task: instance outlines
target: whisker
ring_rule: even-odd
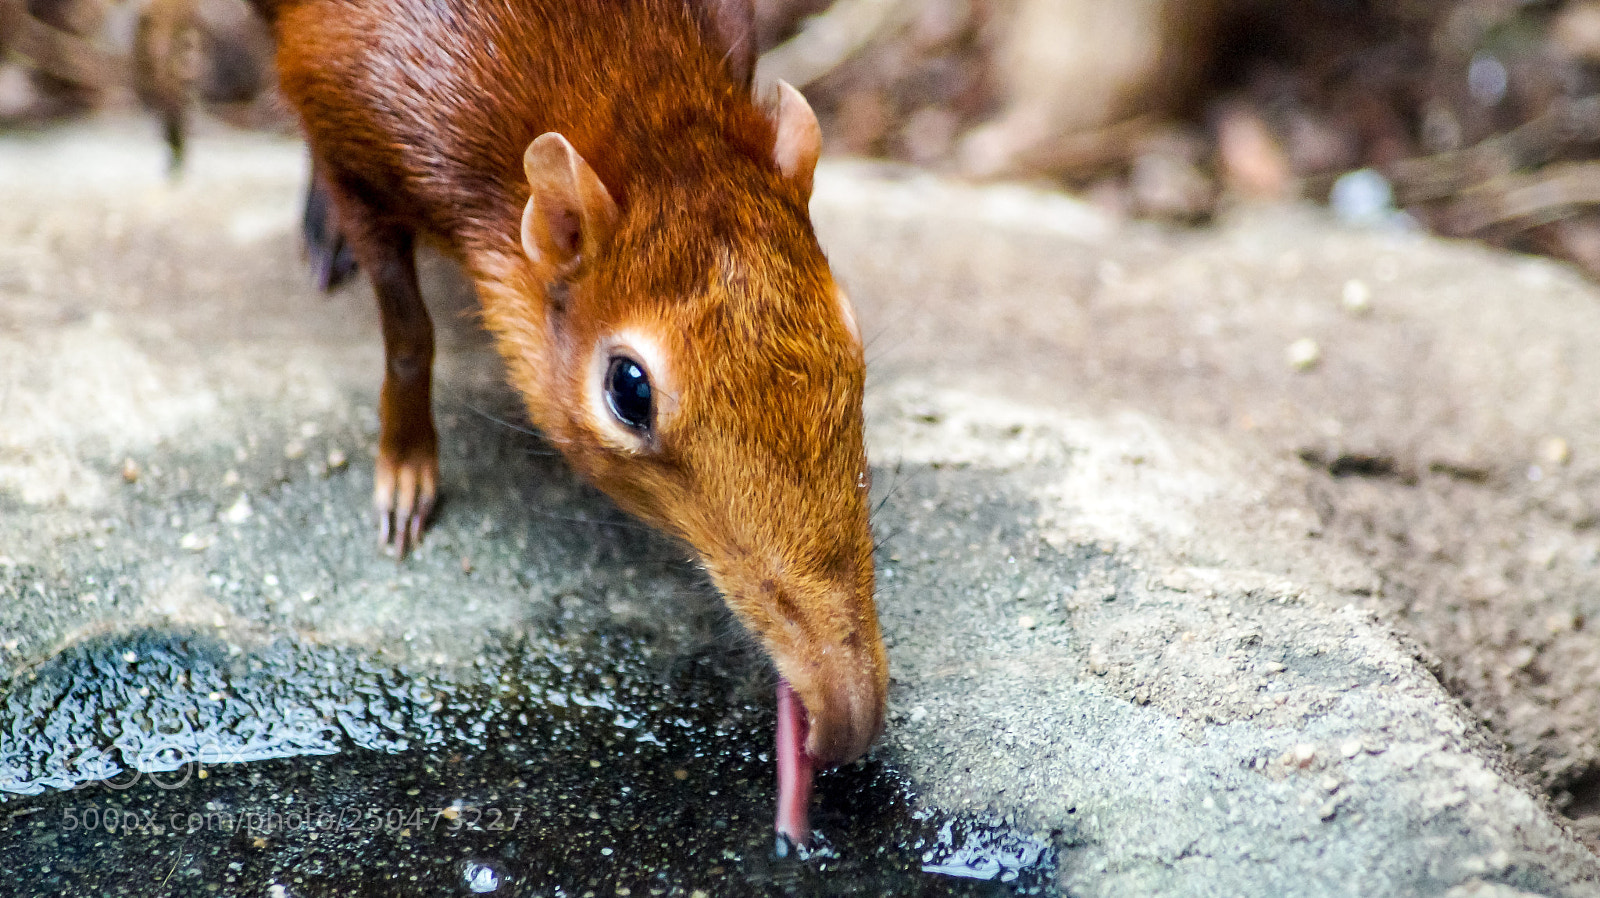
[[[897,459],[894,465],[890,470],[892,476],[884,494],[875,505],[871,513],[871,517],[876,517],[896,494],[901,483],[901,477],[904,461],[903,459]]]
[[[469,402],[459,401],[460,405],[475,414],[493,423],[518,433],[543,439],[543,434],[529,427],[513,423],[489,412]]]
[[[639,522],[619,519],[599,519],[560,515],[542,511],[535,508],[527,508],[526,512],[541,519],[572,524],[583,524],[606,528],[606,527],[653,534],[658,533],[654,528]]]
[[[888,532],[880,535],[874,533],[873,544],[875,554],[881,550],[889,548],[896,540],[906,532],[905,527],[898,527]]]
[[[886,359],[896,354],[910,342],[906,328],[893,326],[896,322],[882,321],[863,339],[863,348],[869,371],[874,367],[885,364]],[[886,338],[891,336],[896,337],[893,341],[885,342]]]
[[[457,408],[464,409],[474,415],[513,432],[530,437],[539,442],[553,446],[570,445],[573,441],[560,439],[528,426],[515,423],[464,399],[441,400],[441,405],[448,404]],[[547,456],[559,455],[559,452],[545,449],[531,448],[525,451],[532,455]]]

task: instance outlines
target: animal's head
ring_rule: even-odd
[[[550,132],[531,142],[523,161],[531,191],[522,222],[522,245],[549,297],[536,317],[544,332],[521,342],[539,347],[511,366],[535,420],[582,474],[632,512],[691,544],[737,617],[755,634],[807,709],[809,754],[822,766],[854,760],[882,729],[888,669],[874,606],[873,546],[868,521],[869,472],[862,437],[863,350],[850,301],[835,283],[812,232],[807,207],[820,136],[815,117],[797,91],[784,84],[758,154],[724,150],[718,160],[685,160],[668,183],[634,183],[621,205],[565,137]],[[517,344],[514,324],[489,323]]]

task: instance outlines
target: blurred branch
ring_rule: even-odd
[[[826,12],[808,19],[798,34],[762,55],[759,65],[763,78],[785,80],[798,89],[803,89],[826,75],[854,56],[890,28],[902,24],[915,7],[909,0],[837,0]]]
[[[1584,207],[1600,205],[1600,162],[1553,164],[1529,175],[1510,175],[1481,184],[1450,207],[1445,214],[1452,230],[1465,234],[1476,234],[1493,228],[1514,225],[1513,230],[1523,230],[1552,222],[1577,213]]]
[[[1407,206],[1446,200],[1494,179],[1506,177],[1520,170],[1543,165],[1568,153],[1576,147],[1600,142],[1600,96],[1586,96],[1557,102],[1544,114],[1511,131],[1461,150],[1402,161],[1389,167],[1388,174],[1400,205]]]
[[[0,0],[0,50],[13,52],[30,61],[39,71],[65,82],[91,90],[102,90],[126,81],[126,67],[124,63],[84,38],[49,26],[29,14],[22,0]]]
[[[23,21],[27,15],[23,0],[0,0],[0,60],[2,60],[10,46],[15,40],[22,27]]]

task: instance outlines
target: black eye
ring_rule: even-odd
[[[619,421],[631,428],[642,431],[648,430],[652,423],[652,389],[646,372],[639,363],[625,356],[613,356],[610,361],[605,381],[605,394],[608,406]]]

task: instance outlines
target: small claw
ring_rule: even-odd
[[[374,505],[377,512],[380,549],[393,549],[400,561],[421,543],[423,533],[437,501],[437,481],[436,464],[431,458],[427,461],[396,462],[380,459],[375,477],[374,492]]]
[[[432,501],[424,501],[419,504],[409,521],[408,543],[412,546],[420,545],[422,535],[426,522],[430,516]]]
[[[415,517],[409,520],[403,536],[399,557],[403,560],[404,556],[419,546],[420,542],[420,525]]]
[[[410,547],[408,543],[412,534],[411,523],[417,495],[417,483],[416,470],[410,465],[402,465],[398,472],[396,501],[393,512],[394,539],[398,557],[403,560]]]
[[[380,549],[386,549],[391,542],[393,534],[393,513],[395,501],[395,476],[392,467],[380,460],[375,475],[373,500],[378,520],[378,542]]]

